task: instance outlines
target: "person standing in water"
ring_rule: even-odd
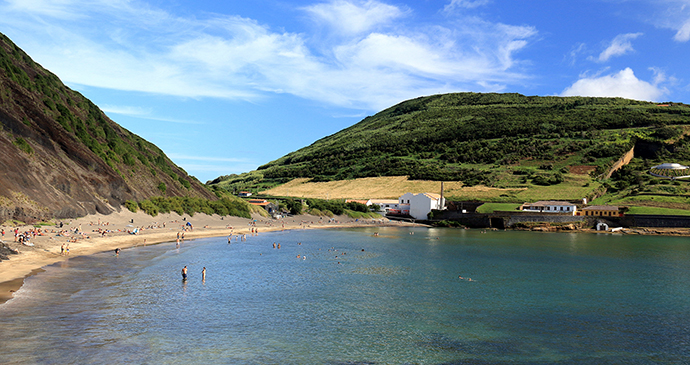
[[[187,278],[187,266],[184,266],[184,267],[181,272],[183,280],[186,280]]]
[[[202,281],[205,281],[206,275],[206,269],[204,266],[201,273],[202,275]]]

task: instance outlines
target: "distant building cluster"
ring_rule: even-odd
[[[429,213],[433,210],[444,210],[449,208],[466,214],[468,209],[473,213],[482,202],[450,202],[447,208],[446,201],[441,194],[431,193],[407,193],[396,199],[346,199],[345,203],[354,202],[366,205],[370,207],[374,205],[379,207],[378,213],[385,215],[405,217],[421,220],[429,220]],[[565,201],[558,201],[550,200],[546,201],[526,202],[518,208],[521,212],[528,213],[597,217],[617,217],[622,215],[621,210],[618,206],[600,205],[588,205],[584,198],[581,204]],[[249,199],[250,204],[264,207],[270,214],[279,214],[278,206],[264,199]],[[250,192],[240,192],[239,196],[246,197],[251,196]]]
[[[592,216],[611,217],[620,216],[620,209],[618,206],[598,205],[586,206],[578,210],[577,204],[565,201],[538,201],[533,203],[524,203],[520,208],[521,211],[541,213],[557,214],[561,214],[579,216]]]

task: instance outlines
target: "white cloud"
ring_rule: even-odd
[[[333,0],[333,1],[318,4],[305,7],[304,9],[313,16],[313,20],[335,30],[340,33],[348,35],[360,34],[375,29],[380,26],[390,24],[392,21],[405,15],[406,11],[398,7],[382,3],[374,0],[362,1]]]
[[[642,35],[642,33],[629,33],[625,34],[621,34],[615,37],[607,48],[599,55],[598,60],[599,62],[603,62],[608,61],[611,57],[624,55],[625,54],[634,51],[631,41]]]
[[[131,116],[136,117],[147,117],[151,115],[152,111],[150,108],[144,108],[136,106],[122,106],[105,104],[100,106],[101,110],[107,113],[111,113]]]
[[[444,7],[444,12],[452,12],[459,8],[471,9],[475,8],[489,4],[491,0],[452,0],[449,4]]]
[[[177,16],[137,0],[27,0],[32,6],[17,6],[25,1],[13,0],[7,5],[0,4],[0,24],[14,31],[10,36],[36,60],[69,84],[195,98],[218,98],[252,100],[274,93],[287,93],[333,105],[372,110],[377,110],[415,96],[463,90],[496,91],[525,78],[520,69],[522,62],[515,56],[536,33],[535,28],[487,22],[476,18],[453,19],[446,24],[411,26],[404,21],[410,10],[376,1],[356,1],[336,0],[301,8],[304,12],[328,27],[337,37],[324,43],[318,43],[319,34],[277,32],[255,20],[231,15]],[[455,5],[471,6],[466,1]]]
[[[664,77],[657,74],[654,84],[638,79],[631,68],[627,68],[617,73],[603,76],[582,77],[572,85],[564,90],[560,96],[582,96],[605,97],[620,97],[638,100],[657,101],[664,95],[668,93],[668,91],[656,83],[664,81]]]
[[[689,19],[679,28],[674,38],[675,40],[681,42],[685,42],[689,40],[690,40],[690,19]]]
[[[154,111],[150,108],[146,108],[134,106],[122,106],[105,104],[98,107],[107,114],[118,114],[141,119],[179,124],[201,125],[204,122],[184,120],[173,118],[159,117],[161,116],[154,115]]]
[[[57,18],[74,20],[80,17],[78,7],[72,8],[75,2],[74,0],[6,0],[8,8],[12,10],[21,12],[26,11],[38,15],[43,15]]]
[[[630,2],[630,9],[634,11],[639,11],[638,7],[636,3],[642,3],[648,6],[649,10],[644,12],[641,17],[645,19],[649,23],[661,28],[672,29],[675,33],[673,39],[678,42],[687,42],[690,38],[690,0],[643,0],[645,1]]]

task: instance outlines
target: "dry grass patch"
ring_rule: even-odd
[[[440,193],[441,183],[437,181],[409,180],[405,175],[395,177],[377,177],[325,182],[309,182],[309,178],[299,178],[277,187],[261,192],[263,194],[277,196],[285,196],[327,199],[396,199],[406,193],[422,193],[427,192]],[[444,182],[444,196],[472,196],[479,199],[498,196],[507,193],[516,193],[522,189],[504,189],[481,186],[463,187],[461,182]]]

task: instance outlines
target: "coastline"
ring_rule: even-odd
[[[30,247],[14,241],[13,229],[18,228],[20,233],[34,229],[34,226],[11,227],[2,226],[6,233],[2,239],[6,245],[20,252],[16,255],[10,255],[8,260],[0,261],[0,305],[11,299],[16,291],[20,289],[26,278],[42,271],[43,267],[78,256],[86,256],[119,248],[123,250],[140,246],[176,241],[177,233],[184,232],[184,240],[247,234],[254,228],[258,229],[258,234],[280,230],[390,226],[396,227],[411,226],[426,226],[419,224],[391,221],[385,218],[357,220],[344,216],[337,216],[332,219],[307,215],[287,217],[281,220],[276,220],[255,215],[251,219],[236,217],[223,217],[198,213],[193,216],[168,213],[152,217],[142,212],[134,213],[124,209],[122,211],[108,215],[97,214],[79,218],[62,220],[64,227],[50,226],[40,227],[43,234],[35,236],[29,241],[35,245]],[[80,228],[83,233],[78,235],[58,236],[59,230],[74,230]],[[61,245],[69,243],[69,255],[61,255]],[[98,230],[107,230],[111,232],[102,237]],[[183,231],[188,221],[194,229]],[[127,233],[138,228],[137,234]]]
[[[43,267],[78,256],[87,256],[102,252],[133,248],[140,246],[171,242],[175,242],[178,232],[182,232],[187,222],[193,224],[193,229],[184,232],[185,240],[213,237],[248,234],[253,227],[260,233],[284,230],[364,227],[378,226],[383,227],[428,227],[423,224],[387,220],[386,218],[357,220],[342,215],[332,218],[304,215],[288,217],[281,220],[277,220],[256,215],[251,219],[236,217],[223,217],[198,213],[193,216],[168,213],[152,217],[142,212],[134,213],[124,209],[122,211],[108,215],[97,214],[70,220],[63,220],[64,227],[61,229],[56,226],[45,226],[40,229],[45,233],[31,239],[33,248],[14,241],[12,229],[19,228],[19,233],[31,230],[34,226],[13,227],[3,226],[6,233],[3,240],[6,245],[21,252],[16,255],[10,255],[8,260],[0,261],[0,305],[11,299],[16,291],[20,289],[26,278],[43,271]],[[641,235],[690,236],[690,229],[664,229],[640,228],[614,232],[603,232],[590,229],[560,229],[556,227],[538,226],[530,229],[521,229],[528,231]],[[81,238],[74,242],[69,242],[70,255],[61,255],[61,246],[74,238],[74,234],[67,237],[56,235],[59,230],[73,230],[82,228],[83,235],[90,238]],[[110,230],[105,236],[101,236],[98,230]],[[138,234],[127,233],[138,228]]]

